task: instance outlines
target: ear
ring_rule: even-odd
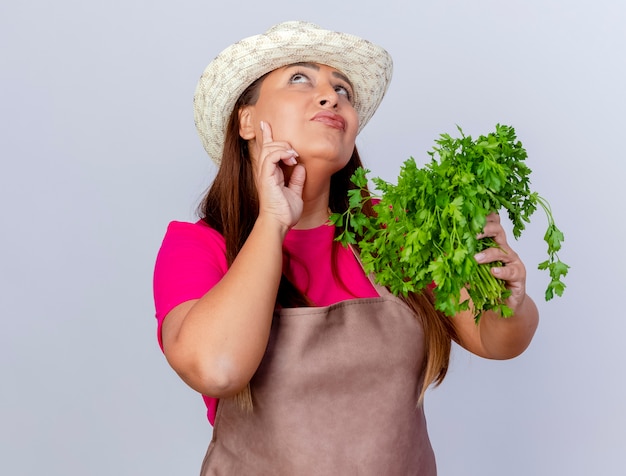
[[[239,134],[242,139],[247,140],[251,140],[255,138],[256,134],[254,124],[254,115],[251,106],[245,106],[240,108],[238,113],[239,123]]]

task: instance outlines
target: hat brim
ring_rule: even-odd
[[[263,75],[283,66],[300,62],[312,62],[333,67],[347,76],[353,85],[354,106],[359,118],[359,133],[368,122],[384,97],[391,79],[393,66],[392,59],[386,50],[354,35],[326,30],[308,22],[284,22],[273,27],[265,33],[246,38],[226,48],[207,66],[198,83],[194,98],[194,120],[203,145],[208,154],[218,165],[221,161],[227,123],[237,100],[247,87]]]

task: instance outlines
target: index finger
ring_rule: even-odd
[[[270,125],[266,122],[264,121],[260,121],[260,126],[262,133],[262,145],[273,141],[272,132]]]
[[[486,222],[500,223],[500,217],[499,213],[495,212],[492,212],[486,216]]]

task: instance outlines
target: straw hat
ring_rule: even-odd
[[[330,66],[344,73],[352,82],[354,89],[354,106],[359,116],[359,132],[367,123],[379,105],[388,87],[392,74],[392,59],[384,49],[354,35],[326,30],[309,22],[289,21],[274,26],[264,33],[244,39],[226,48],[207,66],[198,83],[194,99],[194,109],[195,123],[204,147],[214,162],[220,164],[228,119],[239,97],[250,84],[265,74],[283,66],[299,62],[313,62]]]

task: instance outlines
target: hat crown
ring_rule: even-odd
[[[318,25],[308,22],[302,21],[286,21],[275,25],[269,28],[265,33],[268,34],[285,31],[289,31],[308,30],[312,29],[315,30],[322,30]]]

